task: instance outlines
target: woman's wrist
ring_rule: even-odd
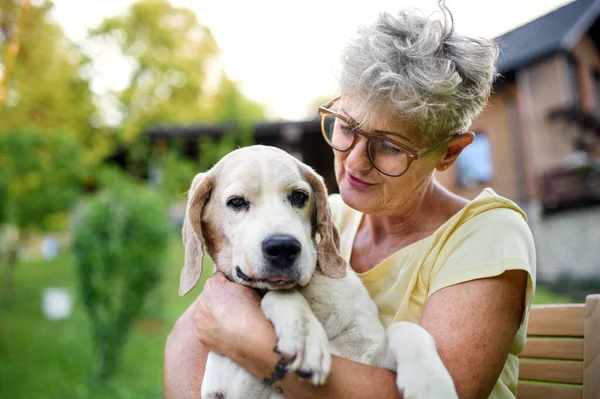
[[[265,378],[269,378],[282,356],[274,351],[277,344],[277,340],[273,330],[271,334],[267,334],[255,337],[251,337],[233,346],[230,353],[226,355],[237,364],[243,367],[256,377],[262,381]]]

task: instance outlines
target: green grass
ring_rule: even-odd
[[[163,349],[165,340],[174,322],[200,291],[200,286],[183,299],[177,295],[180,269],[183,263],[183,247],[178,236],[171,241],[169,259],[164,270],[164,280],[159,289],[159,297],[162,304],[162,323],[156,328],[148,329],[139,323],[133,327],[127,342],[118,375],[105,387],[93,387],[88,383],[93,370],[93,349],[88,319],[77,297],[75,273],[70,254],[66,254],[52,261],[33,261],[18,265],[16,276],[17,292],[9,305],[0,307],[0,399],[89,398],[95,399],[126,398],[161,398]],[[52,321],[46,320],[41,313],[41,292],[46,287],[66,287],[75,295],[74,314],[68,320]],[[539,287],[536,294],[534,303],[558,303],[571,302],[566,298]],[[205,267],[204,277],[211,272],[212,267]]]
[[[547,289],[541,287],[537,287],[536,290],[533,302],[533,304],[558,304],[569,303],[573,302],[569,297],[553,292]]]
[[[177,294],[180,270],[183,263],[183,248],[179,237],[171,242],[169,258],[164,270],[164,280],[159,289],[159,297],[162,304],[162,322],[150,329],[139,322],[133,327],[128,338],[118,375],[104,387],[93,387],[89,383],[93,368],[93,348],[88,319],[81,304],[78,300],[74,266],[70,255],[66,254],[52,261],[36,261],[19,264],[16,273],[16,293],[11,302],[0,307],[0,399],[36,398],[162,398],[162,366],[164,342],[174,322],[199,293],[200,287],[182,299]],[[41,292],[46,287],[66,287],[76,297],[73,315],[68,320],[50,321],[45,319],[41,312]]]

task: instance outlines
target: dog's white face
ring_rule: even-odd
[[[202,216],[203,231],[210,232],[218,231],[218,234],[205,234],[205,241],[213,258],[221,271],[237,282],[257,288],[270,289],[289,288],[296,285],[306,285],[313,273],[317,262],[311,218],[314,208],[314,193],[311,186],[303,177],[294,161],[278,153],[267,156],[259,152],[251,152],[246,154],[235,154],[227,160],[227,167],[223,168]],[[211,247],[218,247],[218,251],[211,251]]]
[[[186,261],[181,279],[180,294],[188,292],[198,280],[204,243],[209,254],[219,269],[235,282],[261,289],[275,290],[307,285],[315,270],[318,261],[324,273],[338,278],[345,274],[345,263],[337,251],[337,231],[331,220],[329,210],[326,205],[326,190],[321,179],[309,168],[283,151],[272,147],[253,146],[234,151],[225,157],[207,173],[196,175],[190,191],[183,234],[186,247]]]

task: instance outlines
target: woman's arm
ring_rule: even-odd
[[[270,376],[281,356],[272,351],[277,342],[273,327],[264,316],[260,307],[260,300],[254,291],[244,286],[227,281],[222,274],[219,273],[208,279],[198,299],[178,320],[167,340],[164,357],[163,384],[163,393],[166,399],[199,398],[207,355],[207,348],[223,354],[245,368],[261,381]],[[395,374],[386,369],[369,366],[333,356],[330,376],[326,387],[316,387],[291,373],[273,386],[283,389],[285,398],[311,398],[315,397],[340,398],[400,398],[395,384]]]
[[[499,376],[519,326],[523,310],[527,277],[525,271],[509,271],[497,277],[470,281],[441,289],[428,298],[420,324],[434,337],[440,355],[454,380],[460,398],[487,398]],[[262,315],[258,302],[245,301],[239,293],[249,288],[230,282],[218,275],[209,279],[197,303],[197,313],[195,327],[191,307],[181,318],[167,342],[165,353],[164,388],[166,398],[198,398],[206,359],[206,352],[203,345],[226,355],[261,380],[271,375],[280,357],[272,351],[277,341],[271,325]],[[387,370],[358,363],[337,357],[333,357],[330,379],[325,387],[315,387],[291,374],[274,386],[283,389],[285,398],[394,398],[400,397],[396,389],[395,374]],[[235,326],[231,317],[232,309],[244,319],[242,325]],[[240,336],[236,335],[240,330],[248,332]]]
[[[496,277],[475,280],[450,286],[436,292],[426,302],[420,325],[433,336],[439,353],[454,382],[460,398],[487,398],[497,382],[519,327],[525,306],[525,297],[527,282],[527,272],[520,270],[506,272]],[[360,364],[342,358],[334,357],[329,381],[325,387],[315,387],[293,376],[288,376],[279,384],[286,398],[374,398],[390,398],[399,397],[395,382],[395,374],[387,370]],[[235,361],[260,378],[269,375],[280,356],[269,351],[270,345],[274,345],[275,337],[266,346],[249,348],[237,355]]]
[[[200,391],[205,369],[206,361],[208,354],[208,350],[201,345],[196,335],[195,321],[194,317],[195,309],[195,302],[183,313],[176,323],[166,342],[164,354],[163,383],[163,396],[167,399],[191,399],[200,398]]]
[[[525,298],[527,282],[527,273],[522,270],[506,271],[500,276],[475,280],[458,284],[441,289],[433,294],[426,302],[420,325],[434,337],[439,354],[453,379],[460,398],[487,398],[491,392],[500,375],[519,327],[525,306]]]
[[[327,384],[323,386],[314,386],[309,381],[300,379],[295,373],[287,374],[284,379],[273,384],[273,388],[281,391],[286,399],[338,398],[353,399],[373,398],[393,399],[402,397],[398,392],[394,373],[386,369],[371,366],[355,362],[341,357],[333,356],[331,371]],[[277,342],[274,334],[258,345],[248,345],[237,350],[230,354],[233,361],[243,367],[260,380],[270,376],[281,356],[272,351]]]
[[[332,357],[332,370],[327,387],[315,387],[307,381],[300,380],[294,374],[273,385],[282,389],[286,398],[338,397],[349,398],[400,398],[396,390],[395,374],[387,370],[368,366],[338,357]],[[163,394],[166,399],[185,399],[200,398],[200,391],[208,350],[201,345],[195,334],[194,304],[186,310],[177,322],[167,340],[165,348],[163,378]],[[260,346],[246,345],[232,356],[234,361],[261,380],[270,376],[280,358],[272,349],[276,343],[274,334],[270,342],[266,339]]]

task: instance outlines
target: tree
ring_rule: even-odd
[[[93,196],[76,214],[73,232],[73,249],[78,275],[80,294],[91,322],[96,358],[95,382],[103,383],[115,373],[131,324],[140,313],[147,297],[155,288],[161,277],[161,271],[165,264],[170,226],[165,204],[161,196],[153,191],[126,180],[112,173],[111,180],[102,191]]]
[[[212,149],[217,147],[226,149],[218,153],[227,153],[237,147],[228,144],[240,141],[245,142],[249,125],[264,118],[264,111],[262,107],[244,96],[236,83],[227,78],[219,65],[219,49],[209,29],[199,23],[194,13],[190,9],[173,7],[169,2],[162,0],[143,0],[133,4],[125,15],[105,19],[100,26],[90,32],[89,42],[118,49],[122,57],[132,66],[130,84],[122,91],[107,93],[110,97],[116,99],[122,117],[116,134],[122,146],[128,149],[128,171],[135,176],[144,175],[153,151],[140,135],[151,125],[188,124],[208,124],[227,123],[233,126],[230,136],[235,136],[235,140],[229,139],[220,144],[209,140],[202,148]],[[155,164],[172,160],[158,159]]]
[[[100,40],[106,45],[111,44],[118,47],[122,55],[133,67],[129,86],[123,90],[113,94],[118,100],[122,116],[121,136],[125,142],[133,142],[148,126],[158,124],[177,124],[233,122],[252,122],[262,119],[264,113],[262,107],[244,97],[235,83],[228,79],[220,68],[218,60],[219,52],[217,45],[209,29],[201,25],[192,11],[184,8],[175,8],[165,0],[142,0],[132,5],[126,15],[108,19],[90,33],[90,40]]]
[[[84,171],[82,156],[82,147],[79,142],[64,134],[46,134],[34,129],[23,129],[15,131],[0,132],[0,164],[2,168],[0,180],[0,225],[7,224],[17,227],[18,238],[16,247],[9,248],[8,259],[6,265],[3,292],[4,296],[11,296],[12,284],[17,252],[21,241],[27,237],[32,231],[56,228],[57,216],[70,210],[79,198],[81,181]]]
[[[72,137],[83,143],[86,150],[85,157],[91,162],[97,162],[109,150],[109,138],[96,126],[92,123],[98,115],[88,77],[83,72],[81,68],[89,61],[75,44],[68,40],[61,28],[53,21],[50,15],[52,3],[46,0],[38,1],[30,5],[29,1],[7,0],[0,0],[0,66],[2,67],[0,97],[5,93],[4,100],[0,102],[0,130],[11,131],[26,126],[32,126],[37,130],[48,134],[59,131]]]

